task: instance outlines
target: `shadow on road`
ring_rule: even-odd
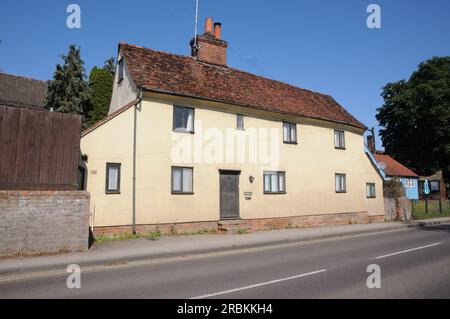
[[[450,234],[450,224],[444,224],[442,225],[432,225],[428,226],[426,225],[418,227],[417,228],[418,230],[425,231],[431,231],[442,232],[446,232]]]

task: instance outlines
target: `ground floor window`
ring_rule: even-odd
[[[285,172],[279,171],[280,172],[271,171],[267,171],[265,172],[264,173],[264,193],[269,193],[267,194],[276,193],[274,194],[280,193],[284,193],[286,192],[285,181]]]
[[[119,194],[120,192],[120,182],[121,164],[119,163],[107,163],[106,170],[106,193],[109,194]]]
[[[173,194],[193,194],[193,168],[187,167],[172,167],[172,178],[171,176],[172,183],[171,190]]]
[[[375,187],[375,183],[367,183],[366,186],[366,194],[367,198],[375,198],[376,196]]]
[[[346,175],[344,174],[335,174],[335,187],[336,193],[345,193],[346,191]]]

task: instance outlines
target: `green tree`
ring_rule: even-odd
[[[404,80],[394,83],[390,83],[385,86],[381,95],[384,99],[384,105],[378,109],[377,118],[382,128],[380,134],[386,152],[420,174],[430,174],[441,168],[448,182],[450,167],[450,57],[435,57],[420,64],[417,71],[413,73],[409,80]]]
[[[53,78],[48,84],[48,88],[45,100],[45,107],[49,109],[53,108],[56,112],[70,113],[74,113],[82,115],[82,127],[86,128],[90,115],[90,95],[88,83],[86,81],[86,77],[83,60],[81,58],[80,49],[73,45],[71,45],[67,54],[61,56],[64,62],[63,65],[58,64],[54,73]]]
[[[113,84],[114,79],[111,70],[107,64],[103,68],[99,68],[96,66],[92,69],[89,78],[89,85],[91,92],[91,104],[92,112],[89,124],[92,124],[102,119],[107,116],[109,109],[111,99]]]
[[[107,69],[111,74],[114,78],[115,70],[115,58],[113,57],[111,57],[105,61],[104,65],[104,69]]]

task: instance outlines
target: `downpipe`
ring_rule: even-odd
[[[132,160],[133,164],[132,181],[132,232],[134,236],[137,233],[136,228],[136,164],[137,142],[137,115],[138,109],[141,110],[142,104],[141,106],[142,100],[142,88],[140,88],[137,97],[137,101],[134,107],[134,112],[133,135],[133,151]]]

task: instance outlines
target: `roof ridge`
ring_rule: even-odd
[[[118,48],[133,61],[128,67],[133,78],[138,86],[148,89],[153,89],[168,92],[181,92],[186,95],[226,101],[244,106],[252,106],[277,112],[293,114],[326,120],[366,129],[366,126],[359,121],[348,111],[343,107],[329,94],[318,92],[264,76],[226,66],[219,66],[199,61],[193,57],[149,48],[142,46],[121,42]],[[255,92],[252,88],[260,90]]]
[[[142,46],[133,44],[125,43],[120,43],[120,45],[122,45],[136,48],[154,52],[157,53],[161,53],[173,56],[187,59],[191,60],[196,61],[193,57],[185,55],[172,53],[162,50],[157,50]]]
[[[44,82],[42,83],[47,84],[48,80],[42,80],[29,77],[25,76],[24,76],[13,74],[2,72],[0,72],[0,76],[3,75],[18,78],[28,80],[40,82]]]
[[[315,94],[319,94],[325,97],[328,97],[334,99],[330,94],[314,91],[310,89],[306,89],[295,85],[294,84],[275,79],[266,76],[253,73],[243,70],[228,66],[218,66],[216,65],[198,61],[191,56],[180,54],[173,53],[162,50],[157,50],[142,46],[128,43],[121,42],[120,45],[123,45],[136,48],[169,55],[190,60],[212,67],[219,67],[229,69],[241,73],[246,74],[266,80],[275,82],[297,89],[310,93]]]

